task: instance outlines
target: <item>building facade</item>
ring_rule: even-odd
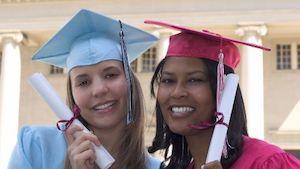
[[[155,26],[143,24],[144,19],[150,19],[168,22],[200,30],[205,29],[238,39],[270,47],[273,51],[267,52],[240,46],[242,58],[237,72],[240,76],[240,82],[246,106],[249,132],[251,136],[263,139],[299,156],[300,150],[300,87],[300,1],[294,0],[267,0],[263,1],[255,0],[250,1],[232,0],[225,1],[193,0],[150,0],[146,1],[140,0],[112,0],[108,1],[94,0],[0,0],[0,57],[1,67],[0,77],[0,161],[7,161],[12,148],[15,143],[18,129],[25,125],[55,124],[57,120],[47,105],[29,85],[27,79],[35,72],[42,72],[62,97],[66,99],[66,74],[64,70],[37,62],[30,61],[33,53],[44,43],[73,15],[81,8],[89,9],[121,20],[156,35],[160,40],[157,44],[132,64],[142,84],[145,97],[147,117],[148,117],[147,144],[149,145],[153,132],[150,123],[154,121],[153,116],[154,101],[150,96],[149,88],[151,76],[156,65],[165,55],[168,45],[168,37],[176,32]],[[0,162],[1,168],[5,165]]]

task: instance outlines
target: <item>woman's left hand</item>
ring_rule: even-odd
[[[208,163],[201,166],[201,169],[223,169],[221,163],[218,161],[214,161],[209,163]]]

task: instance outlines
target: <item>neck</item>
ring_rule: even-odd
[[[120,152],[120,146],[121,148],[120,140],[125,129],[125,126],[121,125],[118,125],[118,126],[111,128],[101,128],[103,129],[95,128],[91,128],[94,133],[98,138],[100,142],[105,148],[113,157],[117,157],[118,152]]]
[[[208,151],[213,130],[213,128],[205,130],[204,130],[200,132],[196,135],[186,136],[186,138],[188,145],[189,149],[194,160],[195,164],[194,168],[197,169],[199,168],[200,169],[201,165],[205,164],[206,158]]]

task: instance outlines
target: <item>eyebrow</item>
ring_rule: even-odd
[[[104,67],[103,72],[116,69],[117,70],[122,71],[122,69],[121,69],[117,66],[109,66],[105,68]]]
[[[88,75],[84,73],[85,74],[80,74],[75,77],[74,79],[75,81],[88,77]]]
[[[191,75],[200,73],[206,75],[206,72],[201,70],[197,71],[196,71],[188,73],[188,75]]]
[[[111,70],[115,70],[122,71],[119,67],[115,66],[109,66],[105,68],[101,71],[106,72]],[[74,80],[78,80],[79,79],[88,77],[88,74],[86,73],[81,73],[83,74],[76,75],[74,79]]]
[[[198,71],[187,72],[188,75],[191,75],[199,73],[207,75],[206,74],[206,72],[201,70],[196,70]],[[174,73],[166,71],[162,71],[162,74],[167,75],[173,75]]]

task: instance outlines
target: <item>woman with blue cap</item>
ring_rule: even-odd
[[[300,168],[300,161],[290,154],[275,146],[267,143],[261,140],[255,139],[248,136],[246,124],[246,115],[242,95],[237,83],[237,89],[232,98],[233,104],[230,122],[225,122],[224,112],[219,111],[221,97],[224,91],[225,76],[229,74],[234,75],[234,70],[237,66],[240,60],[240,55],[238,47],[234,44],[239,44],[254,47],[268,51],[270,49],[228,38],[222,36],[208,31],[199,31],[179,26],[157,21],[146,21],[146,23],[157,25],[180,31],[180,33],[171,36],[169,40],[169,47],[166,56],[159,64],[156,69],[151,82],[151,94],[156,97],[156,108],[157,124],[156,135],[152,145],[148,151],[152,153],[158,150],[165,149],[165,160],[167,163],[166,169],[205,169],[209,168],[240,169],[293,169]],[[208,154],[214,131],[218,125],[228,129],[224,132],[225,140],[220,141],[220,162],[214,162],[206,164]],[[223,134],[219,131],[219,135]]]
[[[33,60],[37,60],[49,64],[68,69],[68,79],[67,90],[68,96],[67,100],[69,107],[73,110],[74,116],[72,119],[63,119],[68,122],[62,132],[53,127],[30,126],[22,128],[18,137],[18,141],[11,158],[9,165],[10,169],[22,168],[23,169],[54,169],[63,168],[82,169],[99,168],[95,163],[96,156],[93,144],[99,146],[100,144],[104,146],[115,160],[110,169],[156,169],[160,168],[160,162],[146,153],[144,146],[143,129],[144,123],[142,91],[139,82],[130,68],[129,62],[134,60],[158,40],[157,38],[145,32],[102,15],[86,10],[81,10],[59,31],[33,56]],[[78,118],[91,133],[83,132],[81,127],[75,125],[69,126],[74,118]],[[73,133],[77,133],[77,137],[73,137]]]

